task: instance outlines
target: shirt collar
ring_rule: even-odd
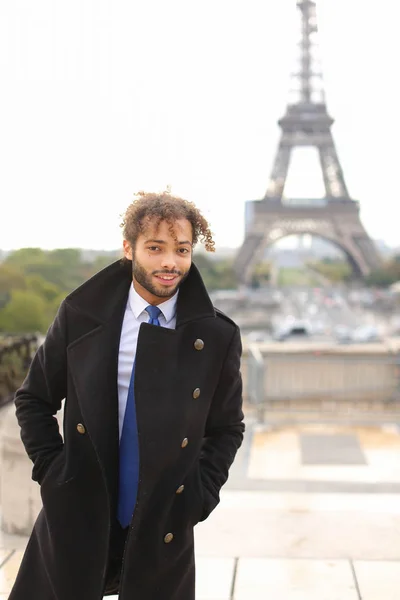
[[[129,295],[128,302],[133,313],[136,319],[143,313],[149,304],[145,299],[141,297],[135,289],[132,282],[129,291]],[[164,302],[157,305],[161,312],[164,318],[166,323],[168,323],[175,317],[176,313],[177,300],[179,291],[178,289],[177,292],[170,298]]]

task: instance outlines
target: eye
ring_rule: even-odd
[[[180,248],[179,251],[179,253],[184,254],[185,254],[189,253],[189,249],[185,248]]]
[[[147,248],[152,251],[156,251],[160,249],[158,246],[151,246]]]

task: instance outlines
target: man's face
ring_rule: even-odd
[[[123,244],[125,257],[132,260],[133,284],[136,290],[145,300],[154,305],[159,304],[175,294],[176,290],[188,274],[192,260],[192,225],[187,219],[180,219],[174,222],[175,240],[166,221],[161,221],[157,229],[156,223],[150,221],[145,233],[139,235],[133,252],[128,241],[124,240]]]

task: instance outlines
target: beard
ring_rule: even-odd
[[[173,270],[173,271],[160,270],[149,272],[139,263],[134,255],[132,262],[132,274],[134,279],[145,289],[154,296],[161,298],[167,298],[172,297],[183,282],[187,277],[189,273],[189,269],[186,271]],[[152,277],[156,275],[160,275],[162,274],[176,275],[182,277],[175,286],[171,287],[162,288],[153,283]]]

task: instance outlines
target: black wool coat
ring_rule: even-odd
[[[100,600],[103,596],[108,560],[110,525],[116,514],[117,503],[119,446],[117,373],[120,335],[131,279],[131,268],[118,260],[94,276],[65,298],[42,346],[37,351],[25,380],[15,397],[16,413],[26,451],[33,462],[32,478],[40,484],[43,507],[36,521],[9,600]],[[140,325],[136,357],[135,390],[140,462],[138,497],[125,548],[119,600],[194,600],[195,573],[193,527],[206,518],[219,502],[219,491],[228,478],[228,470],[243,439],[242,387],[240,372],[241,340],[236,324],[213,307],[197,268],[192,265],[189,275],[181,286],[178,298],[176,330],[145,324]],[[54,417],[65,397],[63,439]],[[184,484],[183,493],[176,492]]]

